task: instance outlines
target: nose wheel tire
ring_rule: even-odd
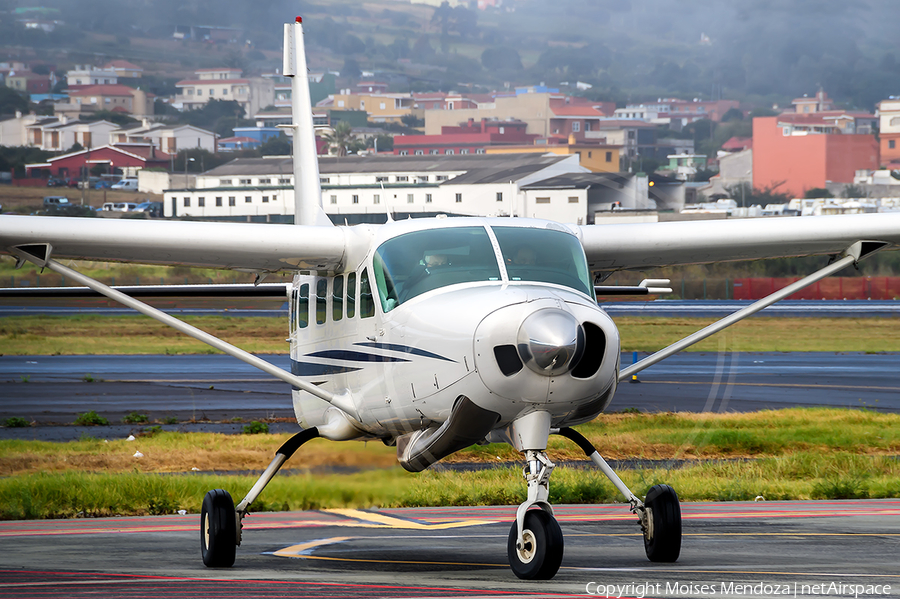
[[[561,564],[564,548],[564,539],[558,523],[550,514],[540,510],[532,510],[525,513],[523,532],[523,548],[517,548],[518,531],[516,522],[513,522],[508,539],[508,557],[511,568],[518,578],[530,580],[550,580],[557,572]]]
[[[200,535],[202,560],[207,567],[222,568],[234,565],[235,559],[237,538],[236,533],[236,515],[233,501],[229,493],[225,490],[217,489],[208,492],[204,498],[201,513],[201,528]]]
[[[650,561],[657,562],[676,562],[680,554],[682,531],[680,504],[676,492],[668,485],[659,484],[651,488],[646,497],[644,504],[647,511],[647,524],[644,530],[644,542],[646,554]]]

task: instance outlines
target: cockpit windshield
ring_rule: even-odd
[[[482,227],[453,227],[408,233],[386,241],[376,251],[374,258],[374,272],[383,308],[385,312],[412,298],[437,288],[460,283],[487,281],[499,281],[501,277],[495,253],[486,230]]]
[[[492,229],[499,243],[510,281],[529,281],[550,283],[570,287],[593,297],[593,288],[585,255],[579,240],[574,236],[566,232],[549,229],[492,226]]]

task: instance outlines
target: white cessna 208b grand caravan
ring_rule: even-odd
[[[283,463],[305,442],[318,436],[332,440],[377,439],[397,447],[399,463],[414,473],[461,449],[482,442],[507,442],[524,454],[527,498],[518,508],[509,536],[508,559],[518,578],[552,578],[563,557],[563,537],[547,498],[553,464],[546,452],[549,434],[562,435],[577,443],[624,495],[643,532],[647,557],[652,561],[673,562],[680,556],[681,517],[677,493],[666,484],[652,487],[643,500],[633,494],[586,439],[570,427],[595,419],[609,404],[620,381],[695,342],[875,252],[900,245],[900,214],[584,226],[521,218],[421,218],[381,225],[333,226],[322,210],[301,21],[285,25],[285,75],[292,77],[296,225],[147,221],[0,216],[0,248],[23,263],[28,260],[181,330],[292,385],[294,410],[302,430],[284,444],[246,497],[235,506],[227,491],[211,490],[204,499],[201,517],[201,547],[204,564],[215,568],[233,565],[243,516]],[[625,369],[619,367],[620,338],[614,322],[597,304],[596,293],[651,293],[660,282],[649,281],[636,288],[596,287],[592,284],[615,270],[813,254],[832,255],[829,265],[787,288]],[[290,373],[153,308],[124,292],[104,285],[56,262],[62,257],[239,269],[259,273],[294,272],[291,285],[264,285],[289,299]]]

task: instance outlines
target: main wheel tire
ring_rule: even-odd
[[[564,539],[558,523],[551,515],[541,510],[532,510],[525,513],[523,532],[524,546],[520,551],[517,547],[518,533],[516,522],[513,522],[508,539],[508,557],[511,568],[518,578],[529,580],[550,580],[557,572],[561,564],[564,550]]]
[[[217,489],[208,492],[204,498],[201,513],[201,527],[200,534],[202,561],[208,567],[221,568],[230,567],[234,564],[235,558],[237,538],[236,533],[236,515],[233,501],[228,491]]]
[[[646,554],[650,561],[657,562],[676,562],[680,554],[682,531],[680,504],[676,492],[668,485],[659,484],[651,488],[645,499],[645,506],[648,511],[648,528],[644,530],[644,542]]]

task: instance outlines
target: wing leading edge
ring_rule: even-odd
[[[874,214],[812,217],[741,219],[705,221],[580,226],[583,244],[591,270],[641,269],[650,267],[810,255],[839,254],[858,241],[876,241],[890,244],[887,249],[896,249],[900,244],[900,212]]]
[[[36,244],[51,244],[53,257],[107,261],[117,261],[263,271],[310,269],[337,270],[343,265],[352,233],[348,227],[291,226],[276,224],[164,221],[0,215],[0,251],[7,252],[9,247]]]

